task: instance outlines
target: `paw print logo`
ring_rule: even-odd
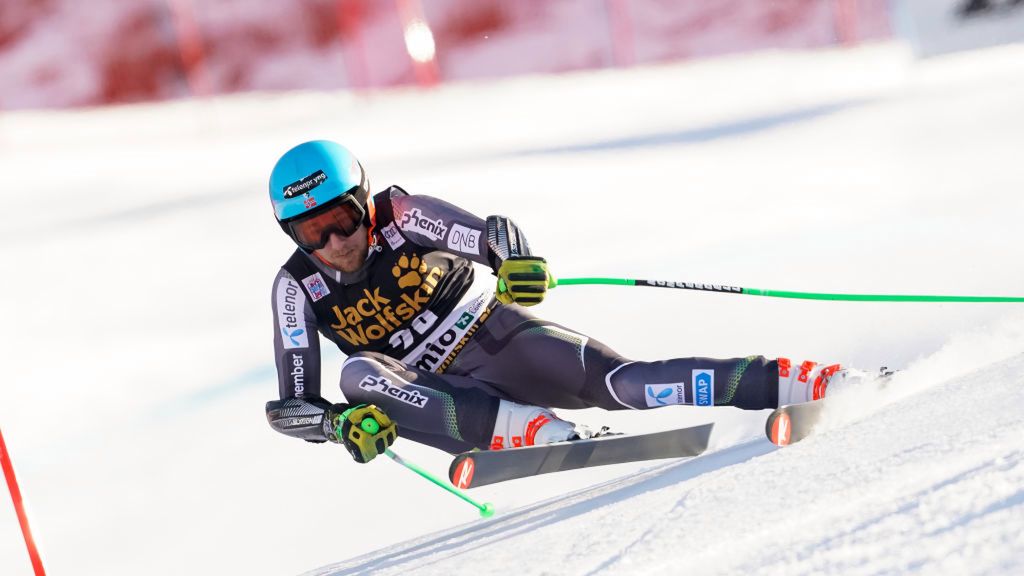
[[[400,288],[406,288],[415,286],[419,286],[422,282],[422,274],[427,273],[427,265],[414,253],[411,259],[403,253],[392,270],[393,275],[398,279],[398,284]]]

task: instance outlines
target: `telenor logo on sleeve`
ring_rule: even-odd
[[[714,370],[708,370],[694,369],[692,372],[692,382],[693,402],[694,406],[714,406]]]
[[[276,292],[276,301],[278,320],[284,349],[305,348],[309,346],[307,334],[299,317],[305,306],[305,296],[298,284],[289,278],[281,278],[278,284]]]

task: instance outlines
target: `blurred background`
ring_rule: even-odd
[[[54,574],[293,574],[476,519],[453,498],[387,461],[358,466],[336,447],[307,444],[276,434],[265,424],[263,403],[276,396],[270,292],[273,276],[294,248],[273,221],[266,190],[270,169],[283,152],[305,139],[330,138],[348,145],[366,166],[375,191],[391,184],[449,200],[479,215],[507,214],[518,222],[558,276],[616,276],[808,291],[1021,295],[1024,117],[1024,1],[1016,0],[147,0],[1,0],[0,10],[0,302],[1,332],[0,425],[17,470],[44,558]],[[630,358],[784,356],[904,368],[969,335],[1010,334],[998,342],[985,338],[959,366],[962,371],[1019,351],[1024,321],[1016,307],[801,302],[637,288],[567,287],[555,290],[537,313],[597,338]],[[715,420],[714,450],[762,436],[764,414],[671,407],[644,413],[578,411],[562,415],[582,423],[636,432]],[[636,471],[626,465],[482,488],[474,495],[507,510]],[[13,509],[0,503],[0,575],[32,573]],[[437,473],[447,469],[448,456],[400,439],[395,450]],[[343,356],[324,340],[323,395],[340,401],[335,377]],[[366,530],[339,523],[341,518],[387,518],[385,529]]]
[[[0,13],[0,75],[4,78],[0,109],[92,106],[255,91],[367,89],[639,65],[770,48],[804,49],[882,39],[891,36],[891,15],[888,0],[724,0],[712,3],[680,0],[477,0],[153,0],[77,2],[73,0],[5,0]]]

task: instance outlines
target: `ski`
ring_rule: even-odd
[[[561,471],[637,461],[696,456],[702,453],[707,447],[713,424],[696,426],[646,434],[605,436],[544,445],[489,451],[472,451],[456,455],[449,468],[449,477],[452,484],[462,489],[478,487],[514,479]]]
[[[823,414],[825,406],[825,400],[817,400],[804,403],[786,405],[778,408],[769,415],[766,424],[766,435],[771,442],[779,446],[785,446],[799,441],[810,435]]]

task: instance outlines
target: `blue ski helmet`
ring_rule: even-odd
[[[360,217],[369,229],[372,225],[372,208],[367,209],[370,191],[368,179],[362,166],[351,152],[335,142],[323,140],[304,142],[286,152],[276,163],[270,177],[269,192],[276,219],[287,234],[303,248],[311,250],[316,247],[305,244],[296,237],[293,224],[323,212],[342,202],[354,204]]]

